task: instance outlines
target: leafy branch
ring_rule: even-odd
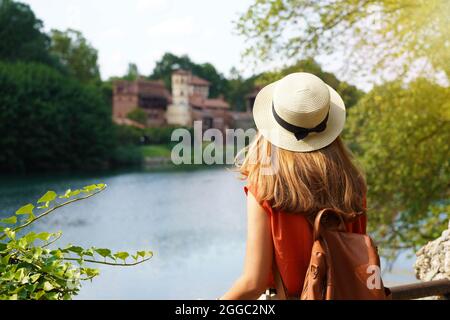
[[[52,233],[46,232],[39,233],[31,232],[19,237],[18,233],[58,209],[72,203],[90,198],[106,189],[106,184],[95,184],[76,190],[67,190],[64,194],[60,195],[53,191],[48,191],[37,202],[37,206],[30,203],[18,209],[14,215],[0,220],[0,299],[49,299],[53,300],[70,299],[80,291],[82,281],[91,280],[100,274],[98,269],[86,267],[85,263],[124,267],[135,266],[145,262],[153,257],[153,251],[137,251],[134,255],[127,252],[113,252],[109,249],[92,247],[86,249],[79,246],[69,245],[63,248],[50,249],[62,236],[61,232]],[[26,218],[19,219],[22,215]]]

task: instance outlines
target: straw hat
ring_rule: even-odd
[[[343,129],[346,117],[346,112],[344,102],[337,92],[313,74],[301,72],[291,74],[263,88],[256,97],[253,110],[253,114],[256,126],[263,136],[273,144],[281,148],[297,152],[308,152],[320,149],[332,143],[339,135]]]

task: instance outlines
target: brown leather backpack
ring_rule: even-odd
[[[384,300],[390,298],[388,289],[384,288],[380,273],[380,261],[377,249],[369,236],[360,234],[346,232],[346,228],[344,220],[345,214],[332,209],[323,209],[316,216],[313,222],[313,234],[314,240],[310,261],[301,294],[294,297],[289,297],[274,260],[274,278],[276,286],[278,299],[325,300]]]

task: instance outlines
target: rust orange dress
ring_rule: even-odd
[[[289,214],[273,210],[267,201],[260,202],[253,187],[247,186],[243,188],[246,194],[250,191],[262,206],[269,217],[270,224],[274,245],[274,254],[279,271],[289,296],[299,295],[301,292],[309,262],[313,243],[312,227],[303,215],[297,214]],[[347,225],[347,231],[355,233],[365,234],[367,218],[365,214],[356,221]],[[274,288],[273,274],[269,274],[268,287]],[[364,199],[364,207],[366,205]]]

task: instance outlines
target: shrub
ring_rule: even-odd
[[[97,87],[82,85],[75,80],[67,77],[47,66],[34,63],[8,63],[0,62],[0,150],[0,171],[33,171],[45,169],[81,169],[103,167],[108,162],[114,143],[110,108],[106,105],[101,92]]]
[[[135,121],[143,125],[146,125],[147,123],[148,116],[146,112],[139,108],[137,108],[127,114],[127,118],[131,120]]]

